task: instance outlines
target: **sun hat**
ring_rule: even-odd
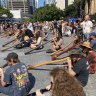
[[[86,41],[87,42],[84,42],[81,46],[91,49],[92,49],[90,45],[90,42]]]

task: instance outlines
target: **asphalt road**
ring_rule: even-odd
[[[44,48],[40,50],[36,50],[32,52],[28,55],[26,55],[23,53],[27,51],[28,50],[30,49],[28,48],[26,48],[17,50],[13,48],[10,49],[4,52],[2,52],[0,51],[0,66],[1,66],[7,62],[3,59],[7,56],[8,53],[12,52],[16,52],[18,54],[21,61],[22,62],[23,62],[27,65],[34,65],[47,61],[51,61],[51,59],[50,54],[47,54],[46,51],[47,49],[51,48],[51,44],[49,42],[48,44],[44,46]],[[43,66],[33,70],[31,70],[29,71],[33,74],[34,78],[35,81],[34,86],[31,91],[30,93],[36,91],[38,89],[44,88],[50,83],[50,79],[49,75],[50,69],[51,69],[57,66],[63,66],[62,63],[56,63],[58,64],[50,65]],[[96,74],[92,75],[89,76],[89,81],[87,86],[84,89],[86,93],[86,96],[96,96],[95,93],[96,95]],[[2,45],[11,40],[13,38],[0,38],[0,48],[1,50]],[[73,39],[69,37],[65,37],[64,40],[64,45],[68,44],[68,42],[69,42]],[[51,96],[48,94],[46,94],[46,96]],[[1,96],[6,96],[4,95],[0,95]]]

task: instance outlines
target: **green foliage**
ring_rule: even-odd
[[[6,14],[8,18],[9,16],[9,18],[13,17],[13,16],[8,9],[3,9],[5,8],[0,7],[0,17],[2,17],[2,15]]]
[[[64,16],[67,17],[79,17],[80,13],[81,1],[82,0],[74,0],[76,1],[72,4],[66,7],[64,11]]]
[[[38,8],[34,14],[33,13],[32,19],[33,23],[35,21],[50,21],[55,19],[58,20],[62,17],[64,16],[63,11],[59,9],[54,5],[48,6],[50,5],[46,5],[46,6]]]
[[[31,18],[24,18],[23,17],[22,22],[27,22],[25,23],[29,22],[32,22]]]
[[[89,3],[90,0],[78,0],[74,0],[74,3],[66,7],[64,11],[64,16],[67,17],[80,17],[80,12],[82,10],[80,9],[85,10],[85,5],[86,1]]]
[[[96,22],[96,12],[95,14],[90,16],[92,20],[93,18]]]

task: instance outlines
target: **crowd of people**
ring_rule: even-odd
[[[14,24],[8,23],[1,23],[0,26],[0,38],[9,37],[13,38],[13,42],[10,42],[15,45],[14,47],[18,49],[20,49],[26,47],[30,47],[31,49],[38,50],[43,48],[43,42],[50,41],[51,45],[50,49],[47,50],[46,53],[55,53],[59,51],[60,52],[64,51],[63,45],[64,39],[65,37],[69,37],[74,39],[73,46],[77,46],[74,48],[69,52],[69,56],[65,57],[67,60],[67,70],[64,69],[64,67],[59,67],[55,68],[50,72],[51,82],[45,89],[37,90],[34,95],[36,96],[43,96],[45,92],[50,91],[52,94],[52,96],[86,96],[86,94],[83,89],[87,84],[88,83],[89,73],[91,74],[95,74],[96,70],[96,37],[95,22],[92,22],[89,15],[86,15],[84,21],[77,20],[75,21],[66,21],[62,20],[56,21],[56,20],[48,22],[48,21],[41,23],[40,22],[32,23],[31,22]],[[24,63],[21,63],[18,57],[18,54],[17,54],[13,52],[8,54],[7,58],[5,58],[7,63],[8,68],[4,71],[4,67],[0,68],[1,83],[0,86],[0,92],[8,95],[9,96],[35,96],[33,95],[31,94],[27,95],[31,89],[31,83],[32,81],[30,80],[29,73],[27,67]],[[6,48],[7,44],[6,44],[2,47]]]

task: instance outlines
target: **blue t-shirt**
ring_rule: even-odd
[[[17,64],[12,66],[5,71],[4,79],[5,83],[6,81],[8,85],[9,83],[9,87],[7,88],[7,92],[9,89],[9,94],[8,92],[9,96],[26,96],[27,93],[28,95],[28,93],[30,89],[29,90],[30,83],[28,75],[28,72],[26,67],[25,64],[21,63],[19,64]]]

